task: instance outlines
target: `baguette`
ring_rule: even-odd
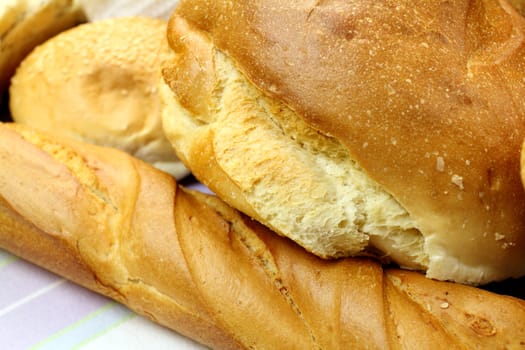
[[[364,258],[349,258],[329,262],[312,255],[228,206],[216,197],[184,189],[170,176],[120,151],[63,139],[56,139],[18,124],[0,124],[0,247],[69,279],[85,287],[119,301],[138,313],[212,348],[221,349],[377,349],[446,348],[455,349],[490,348],[525,349],[525,301],[458,284],[430,280],[415,272],[384,268],[375,261]]]

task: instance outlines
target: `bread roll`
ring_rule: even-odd
[[[189,191],[177,186],[173,178],[122,152],[67,140],[36,132],[24,126],[0,124],[0,246],[95,291],[113,298],[152,320],[216,349],[350,349],[519,348],[525,345],[525,301],[488,292],[472,287],[430,280],[415,272],[386,269],[373,260],[353,258],[331,261],[319,259],[231,208],[216,197]]]
[[[160,105],[157,87],[160,79],[160,65],[170,54],[166,39],[166,20],[141,17],[127,17],[87,23],[61,33],[37,48],[23,61],[12,80],[10,91],[10,108],[13,119],[19,123],[28,124],[43,130],[89,142],[122,149],[180,178],[189,173],[176,157],[163,133],[160,117]]]
[[[0,96],[9,85],[10,79],[15,72],[16,68],[27,54],[35,47],[54,35],[79,23],[85,21],[85,15],[73,0],[1,0],[0,5]]]
[[[168,37],[176,58],[163,70],[164,128],[178,155],[198,179],[233,206],[323,258],[372,254],[407,268],[423,270],[429,278],[472,284],[479,284],[525,275],[525,195],[519,173],[519,153],[525,130],[525,21],[504,0],[442,2],[338,0],[329,2],[233,1],[182,0],[169,24]]]

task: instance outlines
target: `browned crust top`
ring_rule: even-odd
[[[218,49],[227,53],[256,86],[266,93],[285,102],[310,124],[326,135],[334,136],[344,144],[361,167],[399,201],[419,223],[422,232],[439,243],[457,242],[450,253],[459,256],[464,245],[474,238],[479,242],[479,251],[469,253],[472,261],[484,259],[494,266],[499,264],[500,253],[482,257],[495,249],[523,266],[523,252],[525,248],[525,195],[519,176],[519,155],[525,131],[525,20],[504,1],[306,1],[284,2],[275,0],[257,1],[181,1],[171,22],[170,43],[176,51],[183,46],[173,29],[177,20],[184,19],[192,28],[208,35]]]

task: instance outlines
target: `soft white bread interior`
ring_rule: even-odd
[[[0,5],[0,95],[8,87],[10,79],[15,72],[16,68],[27,54],[35,47],[60,32],[86,20],[84,13],[74,0],[1,0]]]
[[[20,125],[0,124],[0,246],[95,291],[113,298],[152,320],[216,349],[476,349],[519,349],[525,346],[525,301],[458,284],[429,280],[419,273],[385,268],[373,260],[354,258],[328,261],[318,258],[231,208],[216,197],[188,191],[177,185],[172,177],[120,151],[72,141],[41,133]]]
[[[162,61],[167,59],[170,54],[166,38],[166,20],[142,17],[111,18],[110,19],[86,23],[59,34],[38,47],[22,62],[12,80],[9,104],[12,117],[16,122],[30,125],[60,135],[124,150],[180,178],[189,173],[177,158],[163,133],[160,116],[160,103],[157,86],[161,77],[160,69]]]
[[[504,1],[413,2],[332,1],[328,3],[264,1],[259,2],[182,0],[169,24],[168,37],[176,57],[163,71],[164,129],[181,160],[204,183],[228,203],[323,258],[370,254],[391,260],[404,267],[425,270],[429,278],[477,284],[525,275],[525,195],[519,173],[519,153],[525,130],[525,20]]]

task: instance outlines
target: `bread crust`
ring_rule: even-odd
[[[320,259],[233,209],[216,197],[187,190],[177,185],[173,178],[120,151],[56,138],[21,126],[0,124],[0,231],[0,247],[126,305],[142,315],[215,349],[277,348],[298,349],[392,349],[416,347],[465,349],[470,348],[519,348],[525,345],[525,301],[496,294],[472,287],[430,280],[415,272],[384,268],[374,260],[353,258],[330,261]]]
[[[484,283],[509,277],[517,277],[525,274],[525,193],[520,180],[519,153],[525,134],[525,20],[504,1],[416,2],[333,1],[328,3],[264,1],[182,1],[170,23],[169,36],[172,47],[183,62],[203,51],[185,37],[194,33],[209,39],[214,48],[231,58],[238,69],[265,95],[284,103],[300,118],[324,135],[338,140],[367,175],[398,201],[416,223],[425,240],[425,250],[429,256],[427,275],[432,278],[447,279],[470,283]],[[164,75],[182,107],[193,115],[206,115],[207,83],[202,83],[203,98],[197,102],[190,92],[198,89],[195,85],[215,75],[212,64],[203,62],[198,66],[187,66],[185,72]],[[199,179],[205,182],[208,175],[205,171]]]
[[[160,118],[160,104],[157,86],[161,78],[160,69],[162,62],[171,56],[165,37],[167,21],[143,16],[133,16],[107,19],[83,24],[59,34],[42,44],[28,55],[17,69],[9,89],[10,95],[9,104],[12,117],[15,122],[30,125],[45,131],[87,142],[121,149],[160,168],[181,179],[189,173],[173,153],[171,146],[164,135]]]

